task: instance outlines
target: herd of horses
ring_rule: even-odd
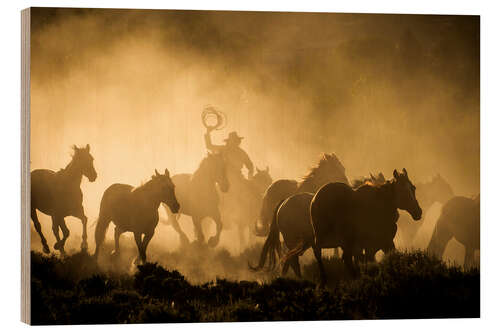
[[[392,180],[386,180],[383,174],[349,182],[344,167],[334,153],[323,155],[318,162],[301,181],[282,179],[273,182],[268,169],[260,170],[248,181],[249,195],[242,203],[245,222],[237,224],[241,234],[245,227],[257,236],[266,237],[257,266],[248,265],[253,270],[262,270],[268,262],[268,268],[274,269],[278,263],[282,264],[282,274],[286,274],[290,265],[297,276],[301,276],[299,257],[311,247],[319,266],[321,285],[325,285],[327,279],[321,255],[322,248],[342,249],[342,259],[348,271],[352,273],[361,261],[373,261],[377,251],[381,250],[385,253],[395,250],[394,238],[398,231],[408,243],[415,235],[421,218],[436,201],[443,205],[442,212],[433,231],[428,250],[441,257],[449,240],[454,237],[466,247],[465,266],[472,264],[474,251],[479,249],[479,197],[469,198],[454,195],[450,185],[439,174],[431,182],[413,185],[405,168],[401,172],[394,170]],[[147,262],[146,250],[159,222],[158,208],[163,205],[168,213],[168,222],[178,234],[182,243],[190,242],[179,224],[179,214],[191,216],[197,241],[206,242],[200,222],[208,216],[216,223],[216,234],[207,241],[212,248],[218,244],[223,227],[220,197],[230,189],[223,156],[217,153],[208,153],[193,174],[179,174],[171,177],[167,168],[163,174],[156,171],[149,181],[138,187],[125,184],[113,184],[106,189],[101,200],[95,231],[95,258],[99,255],[109,224],[114,223],[115,256],[120,254],[119,240],[122,233],[133,232],[140,261]],[[83,229],[81,249],[87,251],[87,219],[82,204],[83,196],[80,186],[83,176],[93,183],[97,177],[89,145],[82,148],[73,146],[74,153],[69,164],[58,172],[42,169],[31,171],[31,217],[41,240],[44,253],[51,253],[37,216],[37,210],[52,217],[52,230],[56,239],[54,249],[65,255],[65,243],[70,233],[64,217],[73,216],[81,220]],[[399,210],[409,212],[400,216]]]

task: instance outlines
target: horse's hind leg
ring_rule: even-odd
[[[40,236],[43,248],[43,252],[48,254],[50,251],[46,240],[42,232],[41,225],[38,219],[38,218],[35,207],[34,209],[33,207],[31,210],[31,217],[33,221],[35,229],[39,235]]]
[[[300,266],[299,261],[299,256],[297,255],[295,256],[294,256],[290,259],[290,263],[292,268],[294,272],[298,278],[302,278]]]
[[[61,240],[61,246],[60,250],[63,255],[65,252],[64,248],[66,240],[67,240],[70,234],[69,229],[68,229],[66,224],[64,218],[61,218],[60,221],[60,227],[62,231],[63,235],[63,237]]]
[[[318,263],[320,275],[320,281],[319,288],[324,288],[324,287],[326,283],[326,274],[322,260],[321,248],[316,245],[314,245],[313,248],[314,255]]]
[[[54,244],[54,248],[55,250],[59,250],[61,246],[61,241],[59,233],[59,223],[60,219],[56,218],[57,217],[52,216],[52,230],[54,235],[56,239],[56,243]]]

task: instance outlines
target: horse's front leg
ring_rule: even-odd
[[[115,250],[113,251],[112,256],[118,257],[120,254],[120,248],[119,243],[120,237],[123,232],[123,230],[116,226],[115,225],[114,236],[115,246]]]
[[[154,231],[150,231],[150,232],[145,233],[144,237],[142,241],[142,248],[141,259],[143,264],[147,263],[146,254],[147,247],[152,238],[154,234]]]
[[[205,238],[203,232],[201,223],[202,219],[201,217],[196,216],[192,216],[193,225],[196,239],[199,243],[203,243],[205,242]]]
[[[214,247],[219,243],[221,231],[222,231],[222,224],[221,217],[219,211],[212,216],[212,217],[214,221],[216,224],[216,234],[209,239],[208,244],[209,246]]]
[[[87,237],[87,222],[88,220],[84,212],[83,206],[81,206],[78,211],[74,216],[81,220],[82,224],[82,239],[81,248],[82,252],[87,252],[88,248]]]
[[[178,234],[180,238],[180,242],[182,246],[183,245],[189,244],[189,240],[187,236],[180,227],[178,220],[178,214],[169,213],[169,220],[171,224],[174,229]]]

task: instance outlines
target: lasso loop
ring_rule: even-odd
[[[210,128],[216,130],[220,130],[226,127],[226,114],[221,111],[210,105],[206,105],[208,106],[205,106],[201,115],[202,122],[204,126],[208,129]],[[209,118],[213,117],[214,116],[215,116],[217,121],[215,125],[209,125],[208,122]]]

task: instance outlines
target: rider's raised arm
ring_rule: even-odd
[[[204,137],[205,141],[206,148],[210,151],[215,153],[216,152],[220,152],[223,150],[224,146],[222,145],[214,145],[211,140],[210,132],[208,130]]]
[[[248,170],[248,178],[250,178],[254,173],[254,166],[247,153],[243,150],[241,150],[243,153],[243,162],[245,166]]]

